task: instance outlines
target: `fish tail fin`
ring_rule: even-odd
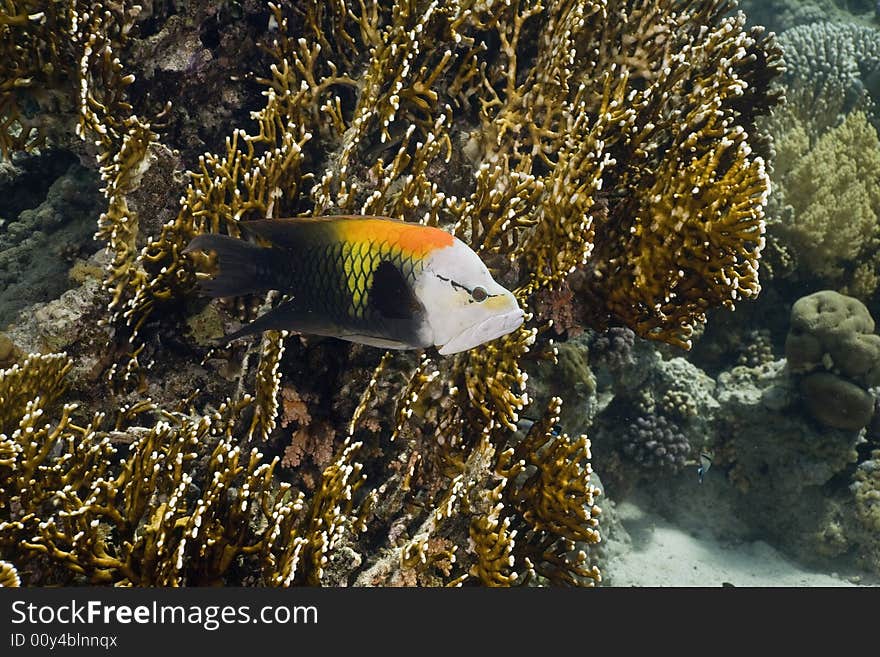
[[[272,272],[275,268],[277,254],[274,249],[262,247],[244,240],[216,234],[202,234],[194,238],[184,250],[183,254],[197,250],[217,252],[219,271],[212,279],[200,282],[198,290],[211,297],[237,296],[274,289],[278,287]]]

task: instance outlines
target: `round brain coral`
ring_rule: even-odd
[[[805,405],[815,419],[824,425],[840,429],[856,431],[869,424],[874,413],[875,398],[868,392],[856,385],[838,376],[825,372],[817,372],[808,375],[800,382],[800,390]]]
[[[785,346],[786,357],[791,371],[797,373],[809,372],[820,368],[837,370],[842,375],[867,388],[880,385],[880,336],[874,334],[874,321],[867,309],[859,300],[831,290],[823,290],[801,298],[792,307],[790,327]]]
[[[874,334],[874,321],[866,307],[856,299],[827,289],[798,299],[792,308],[790,329],[786,341],[785,349],[790,371],[795,374],[807,374],[799,383],[804,404],[814,418],[824,425],[849,430],[857,430],[867,425],[874,413],[874,397],[865,389],[880,384],[880,336]]]

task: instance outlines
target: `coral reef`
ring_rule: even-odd
[[[644,512],[672,518],[684,531],[721,540],[752,540],[755,536],[783,550],[789,557],[825,570],[859,568],[877,573],[877,534],[870,523],[875,458],[867,455],[861,431],[836,429],[820,425],[802,411],[802,394],[784,359],[756,367],[736,366],[720,374],[711,390],[713,405],[698,408],[706,423],[701,430],[706,439],[700,448],[712,456],[711,470],[700,480],[694,463],[677,475],[668,471],[661,485],[648,485],[650,473],[620,464],[621,473],[608,471],[609,461],[599,449],[614,436],[605,423],[614,403],[598,417],[598,426],[592,431],[597,457],[609,486],[608,494],[620,504],[623,499],[637,501]],[[687,438],[693,443],[696,436],[688,431]]]
[[[830,22],[850,22],[857,16],[867,21],[875,17],[877,9],[876,4],[873,0],[741,0],[740,6],[749,17],[750,23],[759,24],[777,32],[804,25],[819,24]]]
[[[876,313],[878,204],[871,182],[878,176],[877,98],[878,30],[867,21],[853,22],[850,11],[873,19],[874,3],[821,2],[780,2],[744,3],[751,17],[770,17],[781,30],[800,24],[780,35],[788,69],[777,84],[788,100],[759,125],[775,137],[770,170],[774,188],[768,204],[768,244],[761,259],[763,292],[753,307],[740,305],[735,313],[714,313],[690,361],[718,377],[710,392],[713,405],[697,405],[698,425],[688,424],[670,414],[670,408],[693,412],[680,393],[699,399],[687,385],[668,395],[655,374],[664,360],[635,351],[637,364],[610,375],[597,357],[589,360],[597,381],[598,415],[590,431],[595,459],[613,500],[639,499],[647,511],[676,519],[688,532],[709,532],[717,539],[761,537],[800,561],[829,570],[878,570],[876,514],[876,335],[869,308]],[[698,479],[694,460],[681,473],[666,472],[661,480],[627,458],[626,449],[645,458],[634,443],[620,441],[621,428],[637,421],[650,425],[656,415],[671,418],[694,447],[698,444],[713,459],[710,473]],[[826,290],[800,299],[805,291]],[[784,339],[786,360],[780,360]]]
[[[879,196],[869,181],[880,173],[880,140],[877,133],[876,90],[870,80],[880,64],[880,30],[855,23],[822,23],[789,29],[779,37],[786,54],[787,71],[780,83],[785,86],[786,105],[776,108],[765,126],[775,137],[773,168],[774,191],[768,209],[768,230],[773,246],[770,271],[836,288],[868,301],[877,285]]]
[[[68,160],[53,154],[48,154],[28,164],[28,173],[21,172],[5,184],[0,184],[0,215],[6,219],[0,229],[0,326],[5,326],[14,320],[19,311],[32,304],[56,298],[73,284],[67,277],[74,260],[86,258],[97,250],[98,244],[92,241],[100,206],[98,187],[93,172],[73,163],[47,186],[47,180],[32,181],[33,173],[51,175],[57,164],[51,160]],[[23,186],[30,186],[36,195],[45,190],[45,198],[31,200],[23,190]]]
[[[191,117],[138,87],[131,70],[164,83],[192,68],[196,78],[223,70],[238,40],[200,34],[153,6],[152,27],[129,5],[76,1],[41,19],[8,21],[15,67],[34,38],[49,50],[63,42],[67,76],[46,87],[64,98],[104,184],[107,208],[98,221],[98,237],[107,243],[102,295],[88,274],[82,289],[69,291],[71,312],[50,302],[51,328],[9,331],[24,351],[68,349],[70,356],[32,354],[3,374],[14,394],[2,413],[4,461],[0,471],[0,556],[14,562],[25,583],[204,584],[593,585],[601,580],[595,553],[600,515],[590,442],[581,432],[596,402],[586,353],[578,342],[554,345],[552,337],[613,325],[684,348],[708,309],[756,296],[768,182],[764,161],[769,145],[754,123],[778,98],[768,85],[781,68],[776,44],[723,0],[562,0],[549,3],[463,2],[277,3],[263,13],[244,2],[239,9],[261,18],[265,62],[245,75],[265,93],[251,118],[230,131],[225,144],[198,156],[191,149],[211,138],[192,131]],[[526,326],[504,338],[453,358],[391,353],[269,331],[255,345],[207,345],[213,332],[280,301],[275,296],[206,303],[193,295],[197,274],[211,259],[181,252],[196,233],[238,234],[248,219],[344,213],[379,214],[446,228],[471,245],[530,313]],[[675,359],[656,362],[654,404],[689,436],[698,432],[706,402],[697,385],[684,389],[668,379],[706,381]],[[542,363],[565,375],[571,389],[539,388],[528,375]],[[42,126],[66,118],[41,107],[30,142],[7,137],[8,148],[34,147]],[[232,3],[213,10],[196,1],[186,11],[190,20],[223,20]],[[108,298],[103,325],[71,321],[88,316]],[[195,164],[185,178],[179,175],[182,161]],[[23,117],[18,103],[5,116]],[[61,381],[75,371],[66,394]]]
[[[681,359],[666,359],[637,343],[633,353],[637,362],[610,381],[597,366],[599,412],[590,431],[598,464],[612,500],[639,500],[644,511],[672,518],[687,532],[706,533],[716,539],[760,537],[799,561],[826,569],[864,569],[877,573],[877,533],[871,526],[875,458],[866,440],[876,440],[865,426],[874,413],[876,388],[867,388],[873,377],[874,323],[863,304],[852,298],[825,290],[794,303],[787,353],[791,361],[778,360],[745,367],[735,365],[731,356],[715,381],[700,385],[705,375],[688,362],[664,376],[664,370]],[[705,451],[712,459],[711,471],[698,478],[695,458],[679,474],[667,470],[658,486],[657,475],[626,458],[620,428],[637,417],[672,416],[681,433],[695,450]]]
[[[643,340],[637,340],[629,354],[630,363],[622,368],[614,364],[613,375],[604,369],[608,366],[600,363],[594,365],[598,387],[597,415],[590,430],[597,462],[603,464],[601,474],[614,494],[624,495],[642,480],[672,475],[691,463],[707,447],[713,433],[712,425],[718,408],[714,380],[683,358],[664,359]]]
[[[730,479],[759,511],[753,518],[768,535],[790,542],[795,536],[802,538],[808,527],[799,527],[796,509],[806,510],[824,496],[822,488],[849,465],[857,461],[856,447],[860,431],[818,426],[807,417],[795,412],[802,400],[797,384],[790,376],[784,360],[751,369],[738,366],[718,377],[718,400],[720,407],[716,422],[715,466],[725,470]],[[786,521],[774,509],[785,509]]]

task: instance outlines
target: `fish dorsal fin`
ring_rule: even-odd
[[[362,215],[340,215],[336,216],[306,217],[243,221],[238,224],[247,233],[281,248],[299,248],[309,239],[307,235],[311,230],[319,230],[323,227],[329,227],[342,221],[379,220],[396,223],[406,223],[401,220],[389,217]]]
[[[412,289],[400,271],[392,262],[386,260],[381,262],[374,272],[368,299],[369,306],[386,318],[394,319],[409,320],[413,319],[422,308]]]

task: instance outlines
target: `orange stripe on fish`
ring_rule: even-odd
[[[354,243],[380,243],[386,240],[392,247],[399,247],[407,256],[421,259],[437,248],[452,246],[454,239],[451,234],[440,229],[417,224],[378,218],[352,218],[338,220],[335,225],[339,239]]]

